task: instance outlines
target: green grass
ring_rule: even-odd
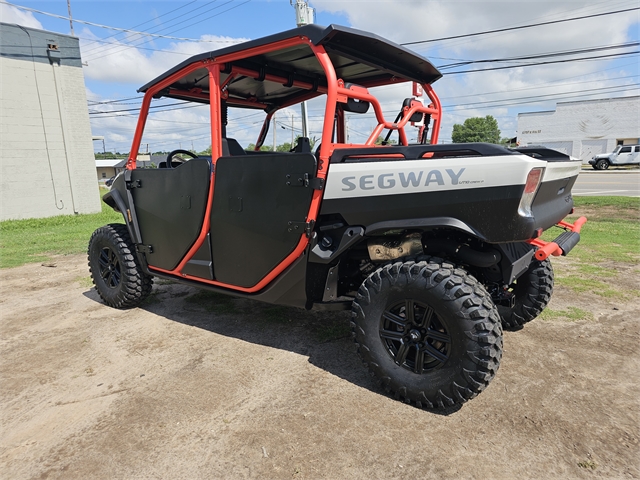
[[[574,206],[578,209],[582,207],[615,207],[635,210],[637,214],[640,209],[640,197],[610,196],[593,197],[587,196],[580,196],[576,197],[573,197],[574,202]]]
[[[570,255],[580,260],[583,264],[598,268],[603,268],[602,264],[608,262],[615,262],[629,264],[640,264],[640,198],[626,197],[576,197],[574,200],[576,209],[575,214],[568,219],[570,222],[583,215],[587,216],[588,222],[582,227],[580,243],[571,251]],[[561,233],[561,229],[553,228],[545,232],[543,239],[550,241],[554,239]]]
[[[592,313],[573,306],[569,306],[566,310],[553,310],[548,308],[544,310],[540,316],[541,319],[546,320],[556,320],[560,319],[568,321],[590,320],[594,319]]]
[[[572,289],[575,293],[590,293],[605,298],[612,298],[623,299],[627,298],[631,295],[636,295],[640,294],[637,290],[629,289],[622,291],[619,288],[613,287],[609,284],[592,278],[582,276],[568,275],[566,276],[557,276],[555,280],[555,284],[565,286]]]
[[[600,266],[593,265],[587,264],[581,264],[577,266],[579,274],[585,275],[596,276],[602,278],[612,278],[617,276],[618,274],[616,270],[612,268],[607,268]]]
[[[122,216],[102,202],[102,212],[96,214],[66,215],[40,219],[12,220],[0,222],[0,268],[16,267],[27,263],[49,261],[53,255],[75,254],[86,252],[89,239],[94,230],[108,223],[123,223]]]
[[[565,269],[557,269],[555,285],[565,286],[577,293],[589,294],[608,299],[626,299],[640,294],[637,289],[621,289],[609,281],[619,276],[617,269],[620,265],[636,265],[640,263],[640,198],[626,197],[575,197],[575,213],[567,219],[571,222],[583,215],[589,219],[582,229],[580,242],[569,254],[570,265]],[[548,241],[554,240],[561,230],[554,228],[545,232],[543,238]]]
[[[83,287],[88,288],[92,288],[93,286],[93,281],[90,275],[86,275],[88,276],[81,276],[77,278],[76,277],[76,282],[80,284]]]

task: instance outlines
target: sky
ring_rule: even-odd
[[[498,121],[503,138],[516,136],[518,112],[554,110],[558,102],[640,95],[640,15],[637,0],[471,1],[447,0],[312,0],[308,3],[316,10],[315,24],[339,24],[375,33],[414,50],[429,59],[445,76],[433,85],[444,106],[440,142],[450,142],[452,126],[470,117],[493,115]],[[71,0],[74,34],[79,38],[93,136],[104,136],[106,151],[129,152],[140,102],[138,88],[192,55],[286,30],[295,27],[295,12],[288,0],[190,0],[181,2],[152,0],[122,1]],[[166,151],[176,148],[205,149],[209,144],[206,107],[176,108],[151,114],[143,140],[143,149]],[[67,34],[71,34],[66,0],[31,1],[17,0],[13,4],[63,17],[59,18],[14,7],[0,0],[0,21]],[[230,130],[243,146],[256,139],[263,115],[244,111],[230,116]],[[408,83],[377,93],[388,117],[394,117],[411,89]],[[277,143],[281,143],[300,133],[301,121],[299,109],[291,108],[280,114]],[[349,135],[352,142],[363,142],[373,127],[372,116],[349,116]],[[621,13],[453,39],[442,38],[632,9]],[[323,101],[316,100],[309,103],[310,136],[320,137]],[[95,151],[103,151],[103,142],[94,142]]]

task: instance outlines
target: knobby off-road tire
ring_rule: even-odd
[[[548,258],[541,262],[533,258],[528,269],[511,286],[512,292],[515,297],[515,304],[513,308],[505,306],[497,306],[502,320],[503,329],[513,331],[522,329],[524,325],[539,316],[546,307],[551,299],[554,283],[554,275],[551,262]]]
[[[425,409],[441,409],[463,404],[484,390],[497,372],[502,354],[502,328],[498,312],[490,296],[481,284],[465,271],[439,259],[422,257],[414,261],[399,262],[381,267],[370,275],[360,287],[352,306],[352,330],[359,354],[367,367],[385,389],[399,399]]]
[[[109,224],[96,230],[89,241],[88,254],[88,263],[95,288],[105,304],[115,308],[123,309],[136,307],[151,293],[153,277],[144,273],[134,252],[134,247],[126,226],[122,224]]]
[[[609,163],[607,160],[603,159],[596,161],[596,168],[600,170],[605,170],[609,168]]]

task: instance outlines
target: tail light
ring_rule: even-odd
[[[521,216],[532,217],[531,205],[532,205],[534,198],[542,179],[544,168],[542,167],[538,167],[531,169],[527,177],[523,194],[518,208],[518,212]]]

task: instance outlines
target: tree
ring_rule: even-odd
[[[474,117],[466,119],[462,125],[458,124],[454,124],[452,134],[452,139],[453,143],[483,142],[490,143],[499,144],[501,139],[497,120],[490,114],[485,117]]]
[[[260,151],[272,151],[272,146],[268,145],[262,145],[260,149]],[[255,149],[255,145],[254,143],[250,143],[245,149],[246,150],[252,151]]]
[[[387,143],[384,143],[384,139],[382,136],[378,136],[375,142],[375,145],[395,145],[396,143],[396,141],[390,138]]]

